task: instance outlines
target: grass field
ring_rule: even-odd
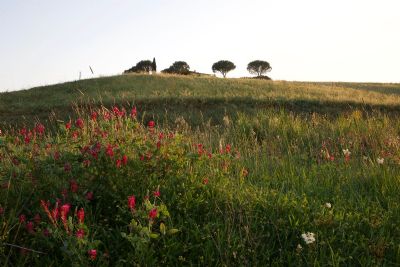
[[[73,82],[0,95],[1,125],[0,146],[0,263],[5,266],[73,266],[131,266],[136,264],[142,266],[394,266],[400,265],[400,97],[400,84],[313,83],[196,77],[128,75]],[[51,118],[42,125],[35,123],[36,117],[45,120],[52,111]],[[137,107],[137,114],[130,114],[133,106]]]

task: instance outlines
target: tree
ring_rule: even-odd
[[[176,61],[168,68],[163,70],[162,72],[165,73],[172,73],[177,74],[186,75],[190,73],[190,66],[184,61]]]
[[[235,69],[237,67],[231,61],[223,60],[217,62],[212,65],[212,70],[215,74],[215,72],[220,72],[223,76],[225,78],[227,73],[230,71]]]
[[[154,56],[152,64],[152,71],[155,72],[157,71],[157,66],[156,61]]]
[[[256,74],[259,78],[263,74],[272,70],[272,69],[269,63],[265,61],[260,60],[257,60],[250,62],[247,67],[247,69],[250,73],[251,74]]]
[[[149,60],[142,60],[137,63],[136,66],[133,67],[129,69],[124,71],[124,73],[136,72],[137,73],[144,72],[148,73],[153,70],[153,63]]]

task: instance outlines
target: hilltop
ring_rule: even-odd
[[[331,83],[274,81],[250,79],[223,79],[214,77],[194,76],[156,75],[130,74],[75,81],[12,92],[0,93],[0,122],[14,124],[24,122],[28,123],[38,119],[45,120],[51,112],[58,119],[67,119],[72,112],[72,106],[98,106],[103,105],[107,107],[116,104],[128,106],[137,105],[140,110],[146,110],[147,114],[159,119],[164,118],[167,111],[170,120],[178,116],[185,117],[190,109],[191,123],[198,124],[202,120],[212,119],[212,121],[220,120],[225,113],[229,113],[233,115],[238,112],[252,113],[265,108],[283,108],[297,112],[312,112],[329,114],[333,115],[356,108],[371,110],[400,111],[400,84],[358,83]]]

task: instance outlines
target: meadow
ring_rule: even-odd
[[[316,83],[170,76],[124,75],[75,82],[0,94],[1,125],[0,146],[0,264],[6,266],[312,266],[400,266],[400,118],[400,84]]]

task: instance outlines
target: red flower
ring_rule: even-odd
[[[84,126],[84,122],[82,118],[78,118],[75,122],[76,127],[80,128],[81,130]]]
[[[125,155],[123,155],[122,159],[122,163],[123,165],[127,165],[128,159],[129,158]]]
[[[113,157],[114,156],[113,147],[112,145],[108,144],[106,149],[106,153],[109,157]]]
[[[22,213],[19,217],[19,221],[20,223],[24,223],[26,220],[26,216],[23,214]]]
[[[103,117],[103,119],[107,121],[111,119],[111,114],[108,112],[104,112]]]
[[[80,134],[76,131],[75,130],[72,134],[73,139],[77,139],[79,135]]]
[[[91,114],[91,120],[96,121],[97,120],[97,116],[98,116],[97,112],[93,111]]]
[[[161,141],[158,141],[157,144],[157,149],[160,149],[161,145]]]
[[[160,191],[156,190],[158,191],[154,191],[153,194],[154,197],[160,197]]]
[[[123,162],[119,159],[117,159],[116,162],[116,167],[119,168],[121,167],[122,163]]]
[[[226,145],[225,151],[226,153],[230,153],[231,151],[231,147],[228,143],[228,145]]]
[[[86,159],[83,161],[83,166],[85,167],[89,167],[91,162],[90,160]]]
[[[34,225],[32,221],[28,221],[26,224],[26,228],[29,234],[30,232],[31,234],[34,233]]]
[[[209,183],[209,179],[208,178],[204,178],[203,180],[203,184],[206,185]]]
[[[130,115],[132,118],[136,118],[137,114],[137,110],[136,107],[133,107],[131,111]]]
[[[89,250],[88,252],[90,259],[95,260],[97,256],[97,251],[94,249]]]
[[[154,208],[149,212],[149,218],[152,220],[156,218],[157,216],[157,210],[158,209]]]
[[[76,181],[75,180],[71,180],[70,183],[70,188],[71,192],[76,193],[78,190],[78,185]]]
[[[155,122],[151,120],[151,121],[148,122],[148,127],[150,128],[154,128],[155,124]]]
[[[55,151],[53,156],[54,160],[56,160],[56,161],[60,159],[60,154],[57,150],[56,153]]]
[[[128,207],[132,210],[134,210],[136,202],[136,199],[134,195],[130,196],[128,198]]]
[[[61,206],[61,217],[63,220],[66,219],[67,216],[70,210],[71,205],[69,204],[65,204]]]
[[[78,231],[77,229],[76,236],[76,237],[80,239],[84,237],[84,233],[85,234],[83,229],[79,229]]]
[[[87,191],[85,198],[89,201],[91,201],[93,198],[93,192],[89,191],[88,193]]]
[[[35,128],[35,133],[36,131],[39,135],[43,135],[45,130],[45,129],[44,125],[39,123],[40,124],[37,124]]]
[[[83,224],[84,220],[85,213],[83,208],[80,208],[77,213],[77,217],[80,224]]]

